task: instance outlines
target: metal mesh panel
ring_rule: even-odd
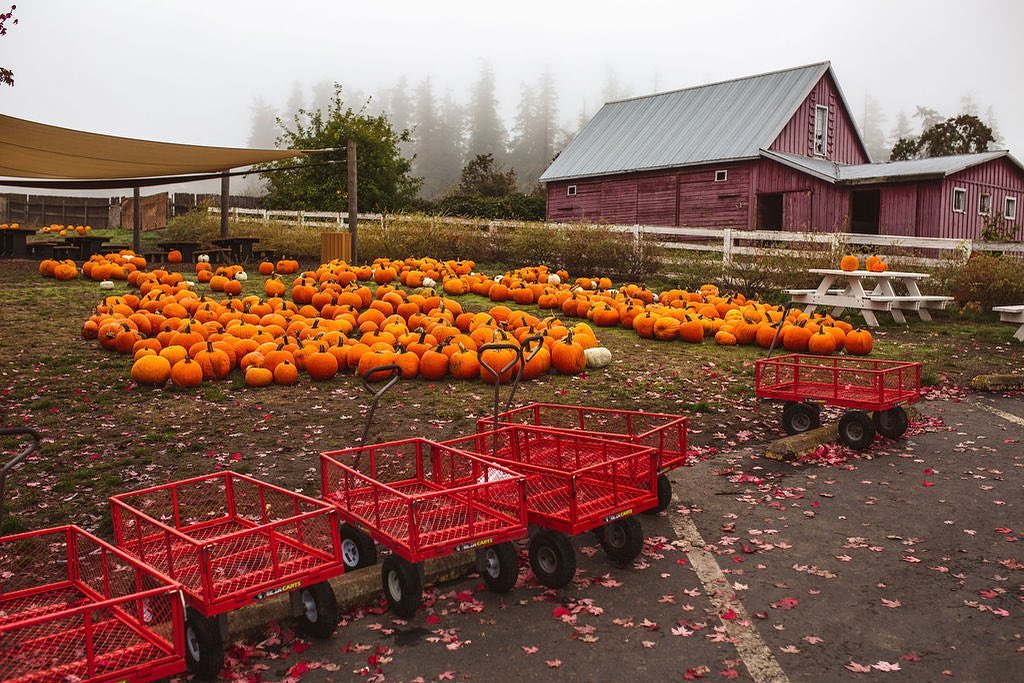
[[[72,527],[32,533],[25,541],[43,552],[25,557],[26,542],[0,539],[0,565],[3,575],[20,574],[20,596],[8,591],[14,585],[7,583],[0,601],[0,679],[7,681],[64,681],[107,676],[127,676],[133,669],[161,665],[168,674],[181,670],[182,644],[176,636],[182,618],[180,596],[172,586],[137,563],[127,560],[106,544]]]
[[[801,355],[792,355],[758,361],[757,390],[768,396],[793,400],[819,400],[844,404],[889,405],[917,398],[919,391],[919,365],[880,360],[843,357],[821,357]]]

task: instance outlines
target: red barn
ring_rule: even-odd
[[[604,221],[617,224],[871,233],[931,237],[976,238],[987,220],[1000,213],[1008,224],[1019,224],[1018,199],[1024,195],[1024,167],[1006,151],[872,164],[829,62],[606,104],[540,177],[547,187],[547,219],[553,221]]]

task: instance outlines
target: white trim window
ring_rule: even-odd
[[[715,173],[715,179],[714,177],[715,182],[724,182],[728,180],[728,170],[716,170]]]
[[[577,194],[577,186],[575,185],[570,185],[568,186],[567,187],[567,193],[566,191],[567,196],[576,196]]]
[[[826,156],[827,148],[827,139],[829,120],[829,110],[827,106],[821,105],[816,105],[815,110],[813,143],[814,147],[813,152],[815,156]]]
[[[992,202],[992,195],[989,193],[982,193],[979,195],[978,212],[979,215],[988,216],[991,214]]]
[[[1006,196],[1004,199],[1003,218],[1007,220],[1016,220],[1017,216],[1017,198],[1014,196]]]
[[[966,213],[967,192],[966,188],[954,187],[952,193],[952,211],[956,213]]]

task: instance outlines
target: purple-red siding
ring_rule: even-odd
[[[1024,173],[1004,157],[965,170],[945,178],[941,185],[941,192],[935,202],[939,219],[929,225],[921,226],[929,231],[921,235],[961,239],[978,238],[988,217],[979,214],[980,195],[985,192],[991,195],[991,214],[1002,213],[1007,195],[1017,199],[1017,219],[1013,223],[1022,224],[1021,210],[1024,205]],[[966,204],[964,213],[952,211],[952,196],[954,187],[966,189]],[[1024,240],[1024,235],[1019,229],[1015,238]]]
[[[855,126],[844,106],[836,85],[827,72],[812,90],[808,96],[770,147],[772,151],[791,153],[809,157],[814,157],[814,140],[815,108],[818,104],[829,108],[829,122],[827,134],[826,159],[840,163],[851,164],[869,163],[869,159],[858,137]]]
[[[783,230],[799,232],[803,231],[834,232],[846,231],[848,226],[849,196],[846,190],[773,161],[762,158],[757,166],[756,193],[786,193],[784,207]],[[754,227],[753,221],[749,224]]]

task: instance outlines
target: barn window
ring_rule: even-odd
[[[568,186],[567,187],[567,196],[576,196],[577,194],[577,186],[575,185],[570,185]]]
[[[728,175],[728,170],[715,170],[715,182],[722,182],[727,181]]]
[[[953,188],[952,203],[952,208],[953,212],[966,213],[966,198],[967,192],[965,188]]]
[[[814,155],[821,156],[826,156],[828,124],[829,111],[827,106],[817,105],[815,109],[814,146]]]
[[[987,216],[991,214],[992,198],[991,193],[981,193],[979,197],[978,210],[979,215],[983,215]]]
[[[1017,198],[1012,196],[1007,196],[1004,200],[1004,206],[1003,215],[1006,220],[1015,220],[1017,216],[1016,215]]]

